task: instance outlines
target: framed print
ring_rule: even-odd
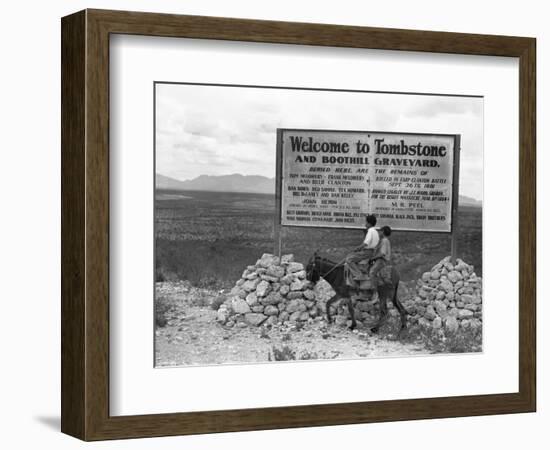
[[[536,404],[535,261],[535,39],[529,38],[96,10],[87,10],[62,18],[62,431],[85,440],[94,440],[390,421],[535,411]]]

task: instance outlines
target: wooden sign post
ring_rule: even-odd
[[[451,234],[451,263],[455,265],[458,252],[458,245],[459,233],[458,226],[459,188],[460,158],[460,151],[461,135],[455,135],[454,144],[453,167],[453,182],[452,211]]]
[[[282,178],[282,164],[283,160],[282,155],[282,137],[283,129],[277,129],[276,142],[276,179],[275,202],[274,232],[274,254],[280,257],[282,252],[281,219],[281,212]]]

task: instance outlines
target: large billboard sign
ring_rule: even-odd
[[[372,213],[377,216],[379,225],[388,225],[397,230],[441,232],[451,232],[454,212],[458,201],[459,135],[357,131],[289,129],[279,129],[277,136],[277,196],[280,225],[287,226],[326,227],[341,228],[365,228],[365,214]]]

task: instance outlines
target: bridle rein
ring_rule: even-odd
[[[329,259],[320,257],[319,256],[315,256],[313,260],[313,264],[316,270],[317,268],[317,258],[319,261],[319,265],[318,272],[320,277],[324,278],[334,270],[344,264],[347,258],[348,257],[345,257],[340,261],[337,263],[329,270],[326,273],[322,274],[320,265],[321,261],[327,262],[331,262]]]

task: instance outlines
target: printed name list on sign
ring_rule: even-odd
[[[452,219],[453,187],[457,185],[458,171],[453,171],[453,165],[458,163],[457,135],[348,131],[278,129],[278,141],[279,173],[281,224],[285,226],[301,226],[345,228],[365,228],[365,214],[372,213],[378,217],[378,225],[388,225],[398,230],[451,232]]]

